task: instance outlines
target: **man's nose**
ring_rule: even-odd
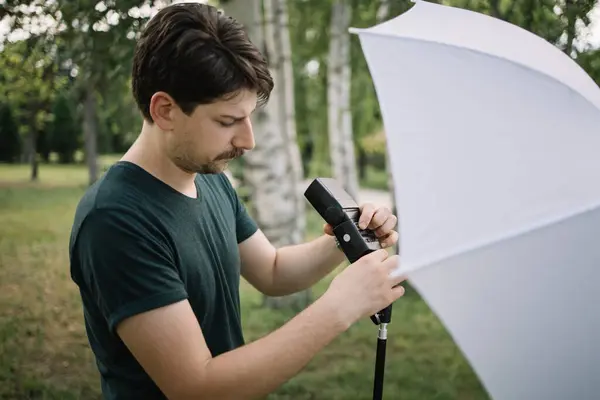
[[[234,139],[234,143],[235,147],[242,148],[246,150],[252,150],[255,146],[253,130],[252,124],[250,118],[246,118],[239,126],[239,129]]]

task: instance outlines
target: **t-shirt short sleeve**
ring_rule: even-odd
[[[146,221],[138,219],[126,211],[110,209],[96,209],[87,216],[81,227],[75,244],[77,257],[81,275],[80,285],[96,303],[108,322],[110,331],[114,333],[118,324],[128,317],[186,299],[187,293],[167,245],[161,240],[158,231]]]
[[[244,241],[254,234],[258,230],[258,226],[254,219],[252,218],[243,202],[242,202],[235,189],[225,174],[221,175],[222,180],[234,203],[234,207],[236,218],[236,232],[238,244]]]
[[[237,209],[236,214],[236,228],[237,242],[240,243],[244,241],[254,234],[258,229],[257,224],[249,214],[245,206],[236,194],[236,205]]]

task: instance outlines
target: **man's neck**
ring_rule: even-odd
[[[123,156],[120,160],[134,163],[152,175],[186,196],[194,198],[198,196],[194,181],[196,174],[191,174],[182,170],[172,162],[161,148],[159,135],[144,123],[142,130],[139,136],[133,144]]]

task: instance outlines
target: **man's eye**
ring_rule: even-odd
[[[235,120],[234,122],[226,123],[227,122],[218,121],[221,126],[226,127],[231,127],[235,124]]]

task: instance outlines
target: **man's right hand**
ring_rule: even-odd
[[[349,266],[337,276],[333,280],[323,298],[335,305],[338,315],[344,322],[350,325],[361,319],[375,314],[391,304],[405,293],[404,287],[398,285],[407,278],[403,276],[393,277],[389,274],[397,268],[399,260],[397,255],[389,255],[388,251],[381,249],[368,254]]]

